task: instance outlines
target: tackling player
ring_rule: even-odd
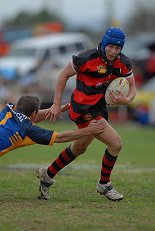
[[[10,103],[8,103],[4,109],[0,113],[0,157],[7,153],[17,148],[35,144],[49,145],[51,146],[55,143],[59,143],[71,141],[88,135],[97,134],[104,131],[104,124],[98,122],[94,120],[89,127],[80,130],[80,129],[62,132],[58,133],[55,131],[44,129],[36,125],[34,122],[39,122],[45,119],[46,115],[45,113],[49,109],[39,110],[39,98],[32,96],[22,96],[18,101],[16,106]],[[69,107],[66,105],[61,107],[61,111],[65,111]]]

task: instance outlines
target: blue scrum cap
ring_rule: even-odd
[[[121,47],[122,50],[125,42],[125,35],[123,31],[117,28],[112,28],[112,27],[108,29],[107,29],[105,33],[102,38],[101,45],[102,49],[105,50],[105,47],[109,44],[111,44],[116,45]]]

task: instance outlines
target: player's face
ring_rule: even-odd
[[[121,47],[116,45],[115,45],[110,44],[105,47],[105,52],[106,56],[109,61],[113,61],[119,54],[121,51]]]

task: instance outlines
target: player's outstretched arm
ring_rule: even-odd
[[[50,109],[51,108],[46,108],[48,109],[43,109],[39,110],[35,119],[33,122],[38,123],[46,119],[48,119],[47,116],[47,114]],[[64,112],[69,109],[70,104],[68,103],[66,104],[61,106],[61,112]]]
[[[106,121],[99,121],[93,120],[88,127],[80,129],[67,131],[64,131],[57,134],[57,138],[55,139],[55,143],[60,143],[72,141],[83,137],[85,136],[98,134],[99,133],[104,132],[106,125],[107,124]]]

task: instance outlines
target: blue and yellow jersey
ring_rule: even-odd
[[[21,113],[15,110],[15,106],[9,102],[0,114],[0,156],[1,156],[10,151],[17,148],[26,146],[34,144],[51,145],[53,145],[57,135],[57,132],[44,129],[35,125],[28,117]]]

